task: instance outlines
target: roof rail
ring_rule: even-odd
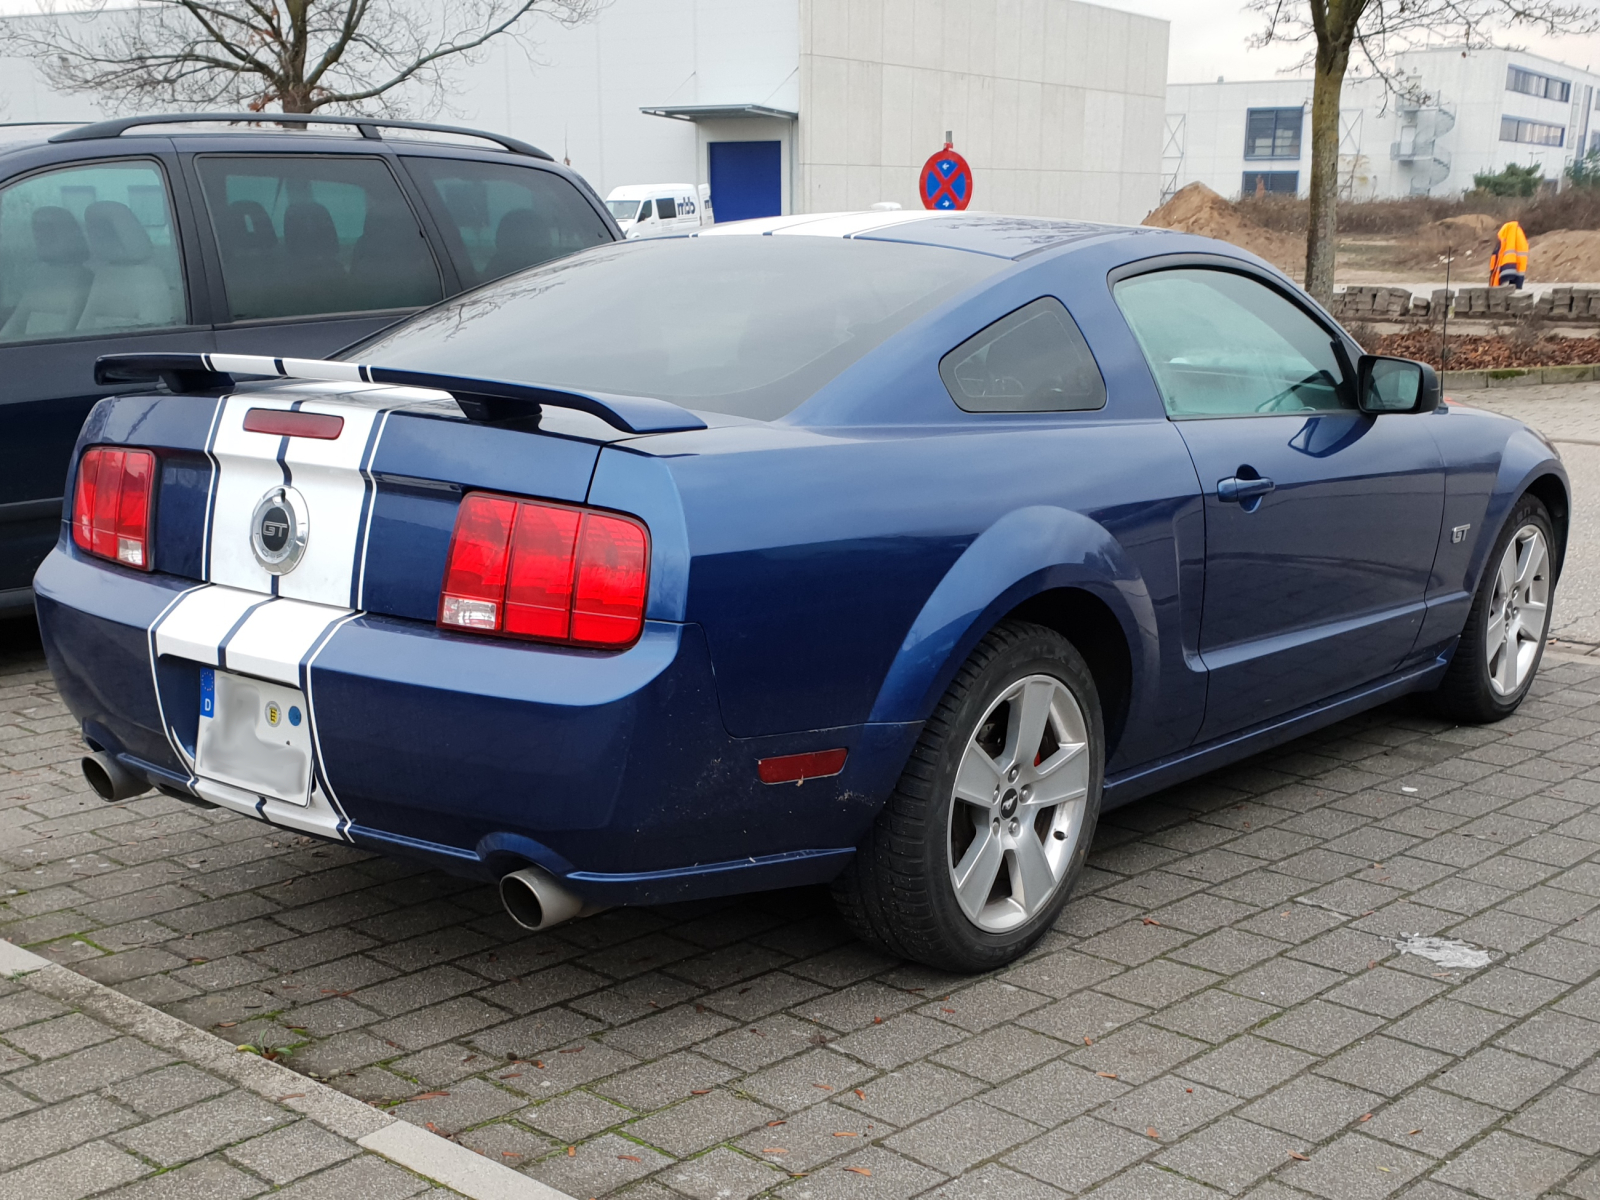
[[[347,125],[356,128],[364,139],[382,140],[380,129],[387,128],[462,135],[489,141],[512,153],[553,161],[552,155],[527,143],[503,135],[460,127],[384,118],[263,112],[259,113],[181,113],[119,118],[91,123],[62,133],[48,139],[52,143],[65,143],[118,137],[128,130],[149,125],[208,123],[306,125],[315,124]]]
[[[236,354],[157,353],[101,355],[95,363],[94,378],[100,386],[122,382],[162,382],[174,393],[215,391],[234,387],[237,377],[266,377],[412,387],[449,392],[470,422],[492,424],[536,417],[544,404],[586,412],[627,433],[642,434],[706,429],[703,419],[676,404],[656,398],[577,392],[562,388],[397,369],[345,361],[292,359]]]

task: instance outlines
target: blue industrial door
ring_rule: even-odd
[[[781,215],[781,142],[773,141],[711,142],[708,147],[712,206],[716,221],[721,222]]]

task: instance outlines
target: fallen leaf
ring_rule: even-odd
[[[1368,969],[1374,969],[1378,964],[1374,959],[1367,964]]]
[[[1084,1036],[1083,1041],[1086,1046],[1092,1046],[1094,1043],[1092,1039],[1088,1036]]]
[[[1363,1115],[1360,1119],[1361,1122],[1371,1121],[1373,1114],[1369,1112]]]
[[[884,1019],[880,1016],[876,1016],[872,1019],[874,1024],[882,1024]]]
[[[838,1137],[855,1137],[859,1136],[857,1133],[845,1131],[835,1131],[831,1136]]]
[[[864,1100],[865,1098],[863,1089],[857,1088],[853,1090],[855,1095],[860,1099]]]
[[[567,1157],[575,1157],[576,1151],[575,1145],[570,1145],[567,1149]]]
[[[870,1169],[864,1167],[854,1166],[850,1166],[843,1169],[851,1172],[870,1177],[872,1173]]]
[[[1146,1132],[1145,1130],[1147,1136],[1153,1139],[1159,1139],[1159,1135],[1157,1131],[1154,1127],[1147,1127]]]
[[[220,1022],[217,1027],[222,1028],[231,1028],[237,1026],[238,1022],[234,1021]]]
[[[813,1083],[813,1087],[821,1090],[830,1091],[834,1090],[831,1086],[820,1083]]]
[[[761,1152],[768,1154],[786,1154],[789,1152],[784,1148],[770,1147],[765,1149]]]
[[[1414,1136],[1423,1131],[1420,1127],[1415,1129],[1408,1131],[1408,1136]]]
[[[440,1132],[435,1123],[431,1122],[426,1122],[426,1127],[430,1130],[436,1133]]]
[[[1309,1161],[1309,1156],[1292,1150],[1288,1152],[1290,1158],[1300,1161]]]
[[[545,1063],[541,1060],[535,1060],[532,1065],[537,1069],[543,1070],[546,1069]]]
[[[1115,1080],[1119,1076],[1115,1073],[1111,1073],[1102,1071],[1096,1073],[1098,1077]]]
[[[1186,1093],[1192,1094],[1194,1089],[1191,1087],[1186,1088]]]
[[[507,1151],[502,1151],[501,1154],[504,1157],[513,1158],[522,1157],[522,1153]]]
[[[447,1091],[433,1091],[414,1096],[411,1100],[423,1100],[447,1097],[451,1094]]]
[[[767,1123],[767,1127],[772,1127],[781,1126],[786,1124],[786,1120],[775,1120]]]
[[[635,1162],[642,1162],[641,1158],[638,1156],[624,1154],[615,1156],[620,1160]]]
[[[1392,1173],[1390,1168],[1383,1166],[1379,1166],[1377,1169],[1386,1173]]]
[[[946,1007],[941,1007],[941,1012],[948,1014],[954,1014],[956,1010]]]
[[[1144,917],[1142,920],[1142,924],[1152,926],[1160,926],[1161,923],[1153,918],[1149,917]]]
[[[691,1089],[691,1095],[704,1095],[710,1093],[711,1089]]]

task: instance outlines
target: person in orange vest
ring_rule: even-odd
[[[1503,224],[1498,233],[1498,247],[1491,259],[1491,286],[1512,286],[1521,290],[1526,280],[1529,247],[1527,238],[1518,221],[1512,220]]]

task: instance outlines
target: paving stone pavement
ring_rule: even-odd
[[[502,916],[493,890],[153,794],[116,806],[94,800],[76,774],[80,744],[26,626],[0,642],[0,935],[202,1028],[276,1051],[288,1065],[579,1198],[1039,1198],[1084,1195],[1100,1200],[1600,1199],[1600,661],[1550,657],[1522,711],[1494,727],[1451,727],[1404,700],[1103,817],[1086,877],[1054,930],[1022,963],[984,977],[959,978],[881,957],[850,941],[817,889],[605,914],[529,937]],[[74,1101],[113,1125],[129,1107],[113,1083],[91,1082],[73,1097],[35,1092],[40,1081],[111,1054],[86,1026],[45,1017],[0,1033],[0,1188],[18,1174],[4,1158],[37,1107]],[[1460,938],[1491,953],[1484,969],[1448,969],[1396,947],[1408,934]],[[43,1163],[117,1141],[85,1127],[81,1142]]]

